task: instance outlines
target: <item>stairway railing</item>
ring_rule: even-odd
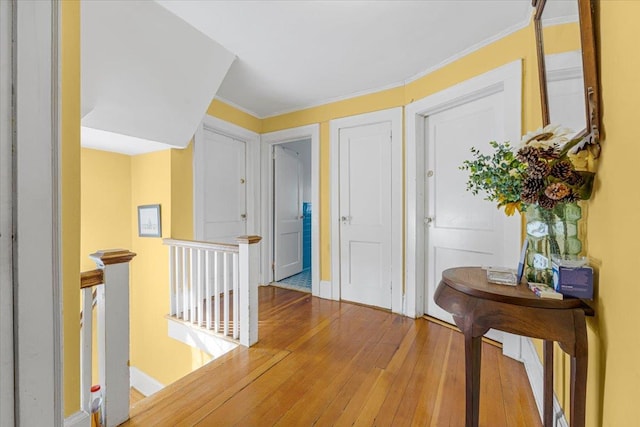
[[[171,239],[164,239],[164,244],[169,246],[169,258],[170,312],[168,316],[207,330],[226,339],[231,339],[245,346],[251,346],[258,341],[258,302],[257,293],[259,261],[259,248],[257,244],[262,238],[258,236],[241,236],[233,243],[218,243]]]

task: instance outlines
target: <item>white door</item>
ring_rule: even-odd
[[[340,129],[339,138],[339,206],[340,228],[340,290],[342,299],[383,308],[391,308],[391,211],[391,122],[380,123]]]
[[[496,209],[495,203],[486,201],[480,195],[476,196],[466,191],[468,172],[458,169],[463,161],[470,158],[470,147],[489,150],[488,141],[504,142],[504,114],[503,91],[425,117],[426,157],[425,238],[426,246],[425,250],[426,312],[430,315],[453,324],[451,315],[436,305],[433,299],[435,290],[445,269],[458,266],[479,266],[486,265],[516,267],[519,250],[519,234],[505,231],[518,228],[519,216],[507,217],[502,210]],[[513,227],[513,220],[518,224]],[[500,340],[499,336],[491,337]]]
[[[203,238],[207,241],[235,241],[236,237],[246,234],[246,171],[245,142],[234,139],[230,137],[205,128],[203,132],[204,136],[203,152],[204,156],[204,217]]]
[[[298,157],[298,153],[277,145],[274,148],[274,233],[275,237],[274,248],[274,280],[277,281],[301,272],[302,266],[302,163]]]

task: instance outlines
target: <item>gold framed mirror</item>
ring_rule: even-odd
[[[578,147],[588,149],[598,158],[600,148],[599,107],[599,91],[594,27],[593,23],[594,7],[593,0],[531,0],[535,10],[534,20],[537,49],[543,121],[544,126],[551,124],[558,124],[573,131],[573,137],[581,137],[585,139]]]

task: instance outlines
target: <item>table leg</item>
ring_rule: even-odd
[[[554,374],[553,372],[554,350],[554,342],[545,340],[543,343],[544,371],[543,402],[543,406],[544,426],[549,427],[553,426],[553,421],[554,417],[553,410],[553,397],[554,393],[553,386],[553,378]]]
[[[588,348],[586,326],[583,311],[574,311],[574,317],[576,318],[575,325],[575,333],[576,345],[575,356],[571,358],[571,427],[585,427],[586,405],[586,392],[587,378],[588,356]]]
[[[466,427],[477,427],[479,422],[479,405],[481,354],[482,337],[473,337],[469,331],[465,336],[465,372],[466,394]]]

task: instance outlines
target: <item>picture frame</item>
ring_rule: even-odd
[[[138,237],[162,237],[161,224],[161,209],[160,204],[153,204],[151,205],[144,205],[138,206]]]

